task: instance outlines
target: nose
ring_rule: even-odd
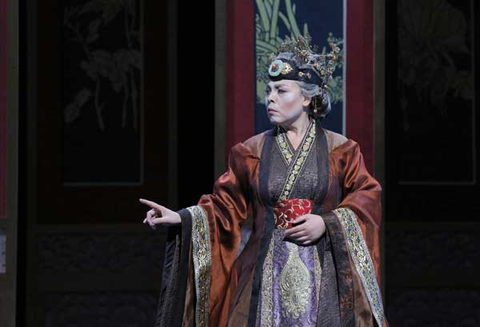
[[[267,96],[267,102],[269,103],[276,102],[274,101],[274,97],[273,93],[275,92],[270,92]]]

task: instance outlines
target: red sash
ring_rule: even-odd
[[[283,229],[288,229],[294,226],[290,222],[298,217],[306,214],[310,213],[312,209],[313,201],[308,199],[288,199],[279,201],[273,209],[274,211],[275,222],[276,228]]]

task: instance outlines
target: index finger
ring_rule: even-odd
[[[152,201],[140,198],[139,201],[144,204],[152,208],[161,212],[162,207],[158,204]]]

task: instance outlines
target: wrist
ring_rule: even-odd
[[[180,223],[189,219],[191,219],[191,214],[189,210],[187,209],[182,209],[176,212],[177,213],[179,217]]]

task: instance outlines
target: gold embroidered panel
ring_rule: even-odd
[[[310,295],[310,272],[300,257],[297,244],[286,243],[289,252],[287,261],[280,274],[280,293],[287,316],[297,319],[304,314],[307,307]]]
[[[261,301],[259,301],[259,307],[261,304],[261,315],[257,315],[256,327],[267,326],[273,326],[273,260],[274,240],[273,236],[270,242],[266,258],[264,262],[263,269],[262,284],[261,297]]]
[[[340,208],[333,211],[336,215],[341,223],[346,235],[348,248],[356,269],[359,274],[374,316],[379,326],[383,326],[384,317],[384,313],[381,294],[376,278],[374,266],[360,227],[357,220],[355,213],[351,210],[347,208]]]
[[[209,230],[208,220],[206,214],[200,206],[193,206],[188,208],[187,208],[191,214],[192,218],[192,250],[194,269],[195,288],[197,301],[195,310],[196,326],[199,327],[208,326],[209,307],[208,303],[209,299],[211,279],[211,252]]]
[[[262,267],[262,279],[260,295],[260,300],[257,307],[257,313],[256,327],[269,326],[315,326],[315,319],[319,302],[322,271],[320,260],[316,247],[310,247],[313,258],[306,252],[302,252],[309,257],[306,262],[301,258],[300,250],[305,248],[289,242],[284,242],[284,230],[275,230],[269,245],[266,258]]]

